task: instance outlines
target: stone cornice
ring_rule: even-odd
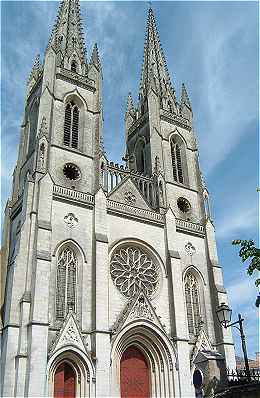
[[[190,232],[195,235],[197,235],[203,237],[205,236],[205,230],[203,225],[189,221],[178,219],[176,219],[176,230],[179,232]]]
[[[93,207],[94,205],[94,197],[92,194],[79,191],[71,189],[57,185],[53,185],[53,197],[56,198],[62,198],[66,200],[66,201],[73,202],[77,204],[84,204]]]
[[[56,76],[57,79],[63,80],[77,86],[81,87],[90,91],[95,92],[96,90],[95,86],[94,85],[94,81],[85,76],[82,76],[69,70],[63,68],[59,68],[57,73]]]
[[[171,113],[165,110],[161,109],[160,112],[160,116],[161,120],[165,121],[171,124],[178,125],[178,126],[186,129],[189,131],[193,130],[188,120],[183,118],[182,117]]]
[[[164,222],[164,217],[162,214],[147,210],[128,205],[110,200],[108,200],[107,203],[107,208],[109,213],[112,213],[121,215],[128,216],[135,219],[139,219],[145,222],[147,222],[163,226],[165,221]]]

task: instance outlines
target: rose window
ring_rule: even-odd
[[[125,247],[117,250],[113,255],[111,261],[111,276],[115,285],[123,295],[130,298],[142,290],[148,297],[153,295],[158,286],[160,277],[159,268],[147,254],[140,249],[135,247]]]

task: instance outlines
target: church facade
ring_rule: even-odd
[[[149,8],[138,104],[128,95],[125,119],[125,144],[124,165],[118,165],[108,160],[104,150],[102,136],[103,113],[102,104],[102,67],[96,44],[88,62],[81,27],[79,0],[64,0],[60,6],[57,19],[47,47],[43,64],[36,58],[28,83],[17,165],[14,170],[12,195],[6,206],[2,274],[6,278],[4,303],[2,308],[1,375],[2,395],[8,397],[183,397],[208,396],[225,381],[225,367],[235,368],[234,348],[230,329],[224,330],[217,322],[216,307],[227,300],[217,253],[214,227],[210,211],[209,196],[199,168],[198,149],[192,123],[192,108],[185,86],[178,101],[170,77],[161,45],[153,11]]]

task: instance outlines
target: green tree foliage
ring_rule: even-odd
[[[233,240],[232,243],[234,245],[240,245],[241,247],[239,253],[239,255],[243,263],[244,262],[250,259],[249,267],[248,265],[247,271],[248,275],[252,275],[255,271],[260,271],[260,249],[256,248],[253,240]],[[256,279],[255,284],[257,287],[260,286],[260,278]]]

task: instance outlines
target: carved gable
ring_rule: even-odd
[[[213,347],[205,331],[202,329],[199,334],[191,356],[191,362],[194,363],[200,362],[206,359],[221,359],[222,355],[216,351]]]
[[[117,186],[108,196],[109,199],[116,202],[122,203],[126,205],[135,207],[140,208],[146,210],[152,210],[149,206],[141,193],[137,188],[129,176],[128,178],[124,180],[119,184]]]
[[[158,326],[164,331],[163,325],[161,323],[154,309],[146,295],[141,291],[138,296],[129,301],[126,306],[123,310],[115,323],[112,328],[112,333],[116,334],[126,325],[131,322],[138,319],[142,319],[150,321],[154,323]]]
[[[70,312],[67,317],[64,323],[64,325],[56,339],[54,341],[50,353],[52,354],[62,347],[64,346],[71,345],[76,346],[83,351],[86,352],[86,347],[81,335],[77,322],[72,312]]]

